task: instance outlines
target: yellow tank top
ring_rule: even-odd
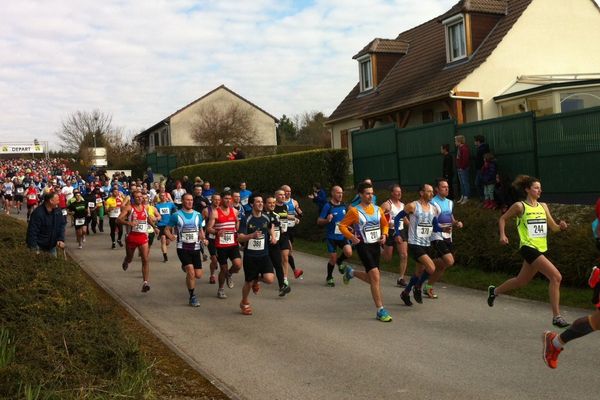
[[[517,227],[520,239],[520,247],[526,246],[534,248],[541,252],[547,252],[547,218],[545,210],[540,203],[534,207],[525,202],[522,202],[524,209],[523,215],[517,218]]]

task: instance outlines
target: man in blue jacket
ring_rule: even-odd
[[[38,251],[44,251],[56,256],[57,254],[57,248],[64,248],[65,232],[65,221],[62,215],[60,208],[58,208],[59,200],[58,193],[50,192],[44,195],[44,201],[42,206],[35,209],[32,213],[29,222],[26,239],[28,248]]]

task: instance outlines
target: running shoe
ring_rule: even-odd
[[[115,249],[116,248],[116,244],[117,243],[113,242],[111,248],[111,249]]]
[[[128,269],[129,264],[125,259],[122,264],[122,268],[124,272],[125,271]]]
[[[424,303],[423,302],[422,297],[421,288],[414,287],[413,290],[413,296],[416,302],[420,304]]]
[[[600,268],[596,267],[595,265],[592,269],[590,276],[588,280],[588,285],[589,283],[590,288],[595,288],[596,286],[600,281]]]
[[[164,263],[168,262],[168,255],[165,253],[163,253],[163,262],[166,262]]]
[[[400,297],[403,301],[406,306],[412,306],[413,304],[410,298],[410,294],[405,291],[402,291],[400,295]]]
[[[347,265],[348,264],[343,263],[339,263],[341,264],[338,264],[338,270],[340,274],[343,274]]]
[[[207,254],[203,254],[203,255],[202,257],[204,262],[208,261],[208,256]]]
[[[79,243],[78,249],[82,249],[84,247],[80,244]]]
[[[252,309],[250,305],[251,304],[246,304],[240,303],[240,305],[241,313],[244,315],[252,315]]]
[[[571,325],[560,315],[556,315],[558,316],[553,317],[552,322],[553,325],[560,328],[565,328]]]
[[[427,296],[428,298],[433,299],[437,299],[438,297],[438,295],[434,293],[433,286],[428,284],[424,286],[423,293],[423,294]]]
[[[489,307],[493,307],[495,298],[496,297],[495,290],[496,289],[495,286],[491,285],[488,288],[488,294],[487,303]]]
[[[349,284],[350,280],[354,277],[353,272],[353,268],[348,265],[347,265],[344,271],[343,280],[344,284]]]
[[[543,343],[543,357],[544,361],[548,367],[553,369],[557,368],[558,361],[558,357],[562,350],[562,348],[558,348],[554,346],[553,341],[557,334],[557,333],[549,331],[545,331],[542,337]]]
[[[291,288],[289,285],[285,284],[284,285],[280,287],[279,293],[279,297],[283,297],[287,294],[291,292]]]
[[[216,284],[216,279],[214,275],[211,275],[209,279],[209,283],[212,284]]]
[[[227,297],[227,295],[225,293],[224,288],[219,288],[217,292],[217,297],[220,299],[226,299]]]
[[[123,247],[123,244],[121,240],[117,240],[118,245],[121,247]]]
[[[304,273],[302,269],[298,268],[294,270],[294,275],[296,279],[299,279],[303,274]]]
[[[199,307],[199,301],[198,301],[196,296],[194,295],[192,295],[189,300],[189,305],[193,307]]]
[[[382,308],[377,311],[377,313],[376,317],[379,321],[386,322],[390,322],[392,321],[392,317],[391,316],[385,308]]]
[[[252,292],[256,295],[260,290],[260,285],[258,281],[254,281],[251,288],[252,288]]]
[[[335,283],[333,278],[328,278],[326,282],[327,282],[327,286],[330,287],[335,287]]]
[[[145,293],[149,291],[150,290],[150,286],[148,282],[145,281],[143,284],[142,289],[141,288],[142,293]]]
[[[231,289],[234,287],[234,283],[232,278],[232,274],[229,273],[227,276],[226,281],[227,287]]]
[[[405,287],[407,286],[407,282],[402,278],[398,278],[396,284],[397,282],[397,286],[401,287]]]

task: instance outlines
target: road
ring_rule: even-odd
[[[257,297],[251,294],[254,316],[242,316],[239,310],[243,273],[235,276],[236,288],[227,290],[228,298],[222,301],[216,297],[216,285],[208,285],[208,278],[200,281],[196,290],[201,304],[199,308],[189,307],[185,279],[172,244],[169,251],[169,263],[163,263],[159,247],[155,244],[151,252],[151,292],[141,293],[141,269],[139,260],[135,259],[126,273],[121,268],[124,249],[111,250],[108,232],[90,236],[81,251],[76,248],[73,228],[68,228],[68,252],[97,281],[174,348],[232,398],[251,399],[437,399],[597,399],[597,393],[593,390],[600,354],[597,337],[593,335],[570,343],[561,356],[558,370],[549,370],[542,361],[541,332],[551,328],[551,313],[547,304],[504,296],[497,299],[494,308],[487,307],[485,292],[451,286],[438,285],[439,298],[409,307],[403,306],[392,274],[383,274],[382,288],[386,306],[395,320],[389,324],[377,321],[368,286],[357,279],[345,286],[336,271],[336,288],[329,288],[324,285],[325,258],[299,253],[295,254],[296,264],[305,270],[305,279],[292,281],[292,292],[285,298],[278,297],[276,285],[263,288]],[[564,308],[563,313],[569,321],[586,314],[586,310]]]

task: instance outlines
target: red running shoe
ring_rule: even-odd
[[[554,347],[553,341],[557,334],[557,333],[549,331],[545,331],[542,338],[543,340],[543,355],[544,361],[549,368],[556,369],[558,362],[558,357],[563,348]]]
[[[588,283],[591,288],[595,288],[595,287],[600,281],[600,268],[596,267],[595,265],[592,269],[590,276],[588,280]]]
[[[294,270],[294,275],[296,279],[300,278],[303,274],[303,270],[299,268],[296,268],[296,270]]]

